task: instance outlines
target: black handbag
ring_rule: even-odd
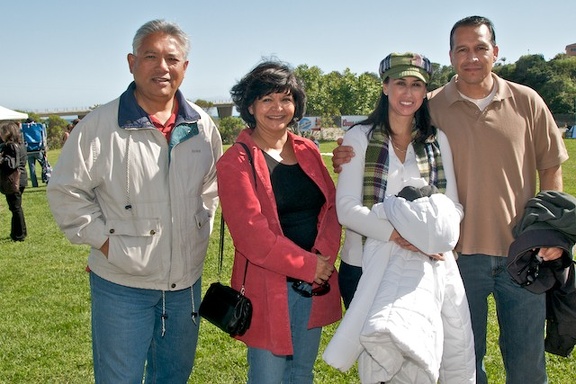
[[[211,284],[202,301],[199,310],[199,315],[231,336],[241,336],[246,332],[250,325],[252,316],[252,305],[250,299],[245,296],[245,283],[248,264],[248,259],[246,262],[241,291],[237,291],[231,287],[221,284],[219,281]],[[222,268],[223,260],[224,231],[225,227],[223,216],[221,218],[219,253],[219,266],[218,275],[219,279]],[[256,183],[256,176],[251,154],[249,150],[245,144],[239,143],[243,146],[246,152],[253,171],[254,179]]]
[[[201,303],[198,314],[231,336],[242,336],[250,326],[252,314],[252,305],[250,299],[244,295],[244,287],[248,262],[247,260],[241,292],[230,287],[217,282],[212,283],[208,289]],[[218,276],[222,270],[223,253],[224,231],[224,219],[222,218],[220,231],[219,268]]]
[[[20,170],[17,168],[11,172],[7,174],[4,171],[0,172],[0,193],[7,195],[12,194],[19,192],[20,176]]]
[[[0,161],[0,193],[7,195],[16,193],[20,191],[20,170],[18,167],[18,149],[16,152],[16,169],[9,168],[8,164],[2,164]],[[15,146],[16,150],[19,147],[16,144]],[[2,159],[1,155],[0,159]]]

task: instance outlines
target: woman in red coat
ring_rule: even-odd
[[[334,265],[340,245],[341,230],[335,211],[335,187],[315,143],[288,131],[304,114],[306,98],[303,88],[289,67],[277,62],[262,62],[231,89],[232,97],[241,116],[248,126],[239,136],[237,141],[246,145],[250,154],[238,142],[224,154],[217,164],[218,185],[222,211],[234,242],[235,258],[231,286],[240,290],[246,272],[245,291],[254,306],[251,327],[240,339],[248,346],[248,383],[312,383],[314,362],[318,353],[322,326],[338,321],[342,315],[336,271]]]

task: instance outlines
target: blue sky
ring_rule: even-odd
[[[448,66],[449,33],[454,22],[463,17],[476,14],[491,18],[495,25],[501,56],[514,63],[523,54],[543,54],[547,61],[565,50],[565,46],[576,42],[576,1],[561,0],[510,2],[503,0],[463,1],[309,0],[269,1],[263,0],[169,0],[161,1],[139,0],[38,0],[18,1],[10,0],[2,3],[2,32],[0,36],[0,105],[13,109],[40,112],[53,109],[80,108],[106,103],[120,95],[131,80],[126,60],[135,30],[149,19],[162,18],[176,22],[190,35],[192,46],[186,78],[181,88],[188,99],[229,100],[229,88],[264,57],[274,56],[295,66],[302,64],[319,67],[325,73],[350,69],[353,73],[376,72],[381,59],[391,52],[418,51],[429,57],[431,61]]]

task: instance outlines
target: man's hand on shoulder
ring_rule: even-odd
[[[354,150],[353,152],[353,147],[349,146],[342,146],[343,139],[338,137],[337,142],[338,146],[333,150],[332,162],[333,168],[335,173],[340,173],[342,170],[342,165],[347,163],[351,161],[351,160],[355,155]]]

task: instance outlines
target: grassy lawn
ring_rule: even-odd
[[[92,373],[90,329],[90,303],[87,273],[85,269],[88,247],[71,245],[62,235],[52,218],[45,195],[45,185],[38,188],[28,188],[24,194],[24,204],[29,236],[24,243],[12,243],[9,238],[9,212],[2,196],[0,205],[0,383],[89,383],[93,381]],[[243,344],[232,339],[207,322],[203,320],[194,371],[189,383],[244,383],[246,376],[245,348]],[[498,333],[494,309],[490,314],[488,357],[485,363],[492,383],[504,383],[503,369],[497,345]],[[547,354],[550,384],[573,383],[576,370],[576,358],[573,353],[569,359]],[[318,358],[315,369],[315,383],[341,384],[359,383],[355,368],[346,373],[337,372]],[[217,225],[212,236],[203,279],[204,291],[217,277],[217,241],[219,234]],[[566,192],[576,195],[576,140],[566,140],[568,150],[574,157],[564,165],[564,183]],[[225,265],[222,280],[227,281],[230,274],[232,254],[231,241],[228,237]],[[335,325],[324,329],[321,350],[325,347],[335,329]],[[330,153],[335,143],[321,143],[321,152]],[[59,152],[53,151],[49,153],[50,162],[55,165]]]

